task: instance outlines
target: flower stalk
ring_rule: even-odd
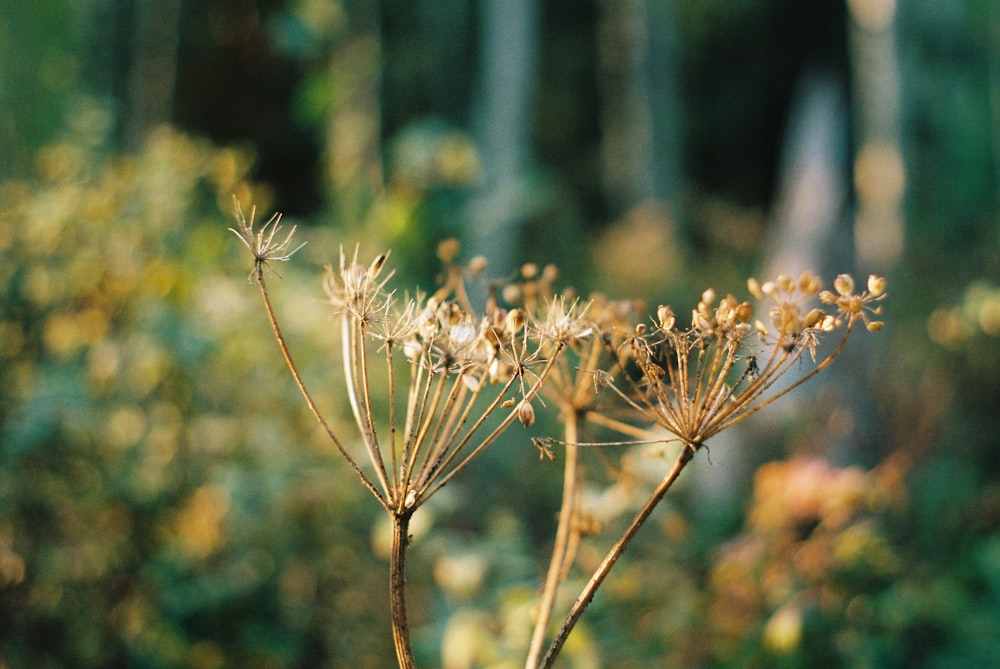
[[[683,469],[695,454],[690,448],[682,448],[674,464],[624,531],[615,542],[575,601],[560,629],[553,640],[539,666],[542,669],[547,669],[552,666],[573,629],[595,596],[597,591],[631,541],[676,480]]]
[[[403,510],[391,514],[392,524],[392,540],[390,558],[389,583],[392,635],[397,659],[400,669],[416,669],[416,663],[412,647],[407,615],[406,594],[406,575],[405,564],[407,548],[409,541],[409,525],[412,514],[411,510]]]

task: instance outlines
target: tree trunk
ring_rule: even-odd
[[[126,101],[127,114],[125,120],[124,135],[125,147],[134,149],[140,146],[151,129],[170,120],[172,115],[176,76],[181,0],[161,0],[157,2],[138,2],[135,6],[136,18],[131,46],[132,60],[127,80]]]
[[[481,54],[478,99],[474,105],[473,136],[480,153],[483,184],[470,203],[470,227],[465,238],[471,254],[484,254],[501,273],[512,267],[518,255],[519,231],[525,204],[525,169],[530,157],[531,109],[536,81],[536,60],[539,29],[537,0],[482,0],[480,31]]]
[[[855,105],[856,146],[853,170],[857,201],[855,224],[855,243],[859,266],[883,273],[899,262],[904,244],[902,205],[905,185],[905,174],[900,141],[900,77],[894,31],[895,3],[885,0],[881,2],[849,2],[849,43]]]
[[[599,5],[597,48],[599,67],[602,178],[605,198],[613,215],[623,214],[649,199],[669,205],[675,198],[680,171],[680,145],[677,118],[677,82],[673,22],[667,3],[657,0],[603,0]]]
[[[326,181],[333,204],[335,217],[349,226],[368,219],[373,201],[383,193],[384,173],[381,154],[381,40],[379,30],[379,3],[369,0],[350,4],[350,28],[332,48],[329,64],[330,83],[340,92],[327,120],[324,152]]]

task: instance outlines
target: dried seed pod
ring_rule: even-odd
[[[531,427],[535,421],[535,412],[530,401],[526,400],[522,400],[518,406],[518,419],[524,427]]]
[[[448,238],[440,242],[437,248],[437,254],[439,259],[446,264],[451,263],[458,255],[460,251],[460,242],[454,238]]]
[[[672,330],[676,321],[675,315],[670,307],[665,305],[660,305],[657,310],[657,316],[661,330],[665,332]]]
[[[805,316],[805,326],[810,328],[814,327],[826,317],[826,313],[822,309],[814,308]]]
[[[883,277],[873,274],[868,277],[868,289],[872,296],[881,296],[885,291],[886,285],[886,281]]]
[[[803,294],[810,296],[817,294],[820,290],[822,286],[820,278],[811,272],[805,270],[801,275],[799,281],[799,287]]]
[[[525,315],[523,309],[516,308],[508,312],[505,322],[505,328],[508,334],[511,335],[517,334],[524,327],[525,321]]]
[[[854,282],[852,276],[845,274],[839,274],[834,281],[834,287],[840,295],[846,296],[852,294],[854,290]]]

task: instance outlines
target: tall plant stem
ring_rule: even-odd
[[[385,508],[389,508],[385,497],[380,493],[371,480],[367,477],[347,451],[340,440],[320,412],[306,386],[292,358],[275,315],[263,275],[263,265],[259,264],[256,269],[256,277],[268,319],[287,366],[293,377],[312,414],[318,421],[341,454],[347,461],[361,481]]]
[[[559,586],[564,576],[566,567],[567,551],[576,517],[576,504],[578,489],[578,449],[576,445],[578,428],[578,415],[568,406],[565,417],[564,438],[566,443],[563,490],[556,534],[550,562],[540,601],[532,637],[525,665],[526,669],[536,669],[540,660]]]
[[[391,512],[392,522],[392,544],[390,560],[390,597],[392,632],[397,659],[400,669],[415,669],[416,665],[411,643],[407,617],[405,583],[405,558],[409,540],[408,529],[412,511],[407,510],[400,512]]]
[[[346,313],[342,319],[342,331],[343,367],[346,378],[346,385],[349,400],[358,428],[362,435],[369,458],[384,492],[388,505],[393,505],[394,488],[389,484],[380,449],[370,406],[370,398],[367,387],[367,362],[365,358],[364,337],[360,327],[352,327],[352,317]]]
[[[597,590],[635,535],[675,481],[684,467],[693,458],[694,450],[685,445],[671,469],[656,488],[621,536],[612,547],[575,602],[566,619],[539,666],[543,669],[550,669],[573,628],[593,599]]]

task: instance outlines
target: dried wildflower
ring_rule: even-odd
[[[825,304],[836,305],[840,316],[848,320],[848,327],[853,327],[860,319],[869,331],[876,331],[882,328],[884,324],[880,321],[872,320],[869,315],[882,315],[882,306],[872,306],[872,304],[885,298],[886,280],[882,277],[874,274],[869,276],[867,284],[869,290],[854,294],[854,281],[849,275],[843,274],[838,276],[834,283],[835,293],[828,291],[823,291],[820,295],[820,301]]]
[[[529,647],[529,666],[538,666],[559,586],[574,560],[580,536],[578,524],[581,513],[581,491],[584,485],[584,469],[580,464],[578,437],[580,424],[585,421],[613,429],[627,430],[631,427],[606,415],[598,402],[603,388],[612,385],[616,376],[622,372],[613,353],[621,341],[632,330],[637,303],[611,300],[600,294],[593,295],[582,309],[579,300],[568,293],[552,296],[550,283],[558,274],[551,265],[543,270],[538,280],[526,283],[524,304],[533,329],[544,343],[543,349],[560,345],[564,349],[541,392],[542,396],[556,404],[563,422],[563,439],[538,438],[533,440],[541,459],[555,460],[554,444],[562,444],[564,448],[563,491],[552,555],[537,610],[535,627]],[[525,274],[537,276],[530,267]]]
[[[276,238],[283,227],[280,225],[281,213],[274,213],[262,227],[255,233],[253,228],[256,210],[255,206],[251,207],[249,221],[245,216],[239,203],[234,197],[235,207],[234,215],[238,224],[238,228],[229,228],[250,251],[254,259],[254,266],[247,279],[251,282],[256,278],[259,282],[263,271],[270,261],[284,262],[289,260],[293,254],[305,246],[305,242],[290,250],[293,236],[296,230],[294,225],[282,241],[277,241]]]
[[[855,296],[851,278],[842,274],[834,284],[838,294],[822,291],[819,279],[807,271],[796,280],[787,274],[762,284],[753,279],[747,283],[751,293],[769,304],[769,324],[754,318],[753,306],[728,295],[717,302],[713,290],[706,290],[693,312],[690,329],[678,329],[672,309],[663,305],[657,310],[656,327],[647,332],[638,330],[621,350],[623,356],[637,364],[642,373],[641,383],[633,383],[633,393],[616,392],[648,420],[672,432],[693,451],[715,434],[763,408],[823,369],[838,355],[856,321],[863,320],[870,331],[879,329],[882,324],[868,320],[868,313],[881,313],[869,304],[884,297],[884,279],[871,277],[868,291]],[[790,386],[769,395],[777,379],[798,364],[806,350],[816,366]],[[819,338],[843,327],[843,337],[833,352],[817,362]],[[814,305],[817,297],[822,304],[836,304],[840,318]]]
[[[783,396],[825,368],[839,354],[858,321],[874,332],[883,326],[871,317],[880,314],[886,286],[882,277],[870,276],[865,291],[856,294],[852,278],[837,276],[833,291],[823,291],[816,275],[782,276],[767,282],[747,281],[750,292],[767,305],[758,319],[752,304],[705,290],[684,330],[670,306],[660,306],[649,323],[634,324],[635,303],[611,301],[597,294],[584,304],[570,292],[554,294],[555,267],[525,264],[511,285],[491,284],[484,314],[472,309],[463,281],[486,272],[485,261],[476,258],[468,268],[456,264],[460,246],[451,240],[438,247],[446,269],[440,289],[431,296],[401,299],[385,287],[393,273],[385,273],[386,254],[366,266],[340,252],[339,270],[328,267],[322,285],[340,323],[343,366],[347,395],[367,461],[356,460],[319,412],[293,362],[270,303],[262,269],[271,261],[286,261],[302,247],[291,248],[294,228],[282,239],[279,213],[255,232],[253,208],[248,222],[237,204],[237,228],[230,229],[254,255],[253,272],[279,346],[307,404],[347,462],[392,520],[393,544],[390,559],[390,586],[394,641],[401,666],[414,666],[406,619],[404,558],[411,515],[516,421],[529,428],[536,423],[535,403],[555,402],[563,419],[564,439],[532,438],[541,459],[555,459],[554,445],[565,446],[564,489],[553,553],[529,650],[528,666],[549,666],[610,569],[697,450],[712,437]],[[541,654],[559,584],[565,579],[581,535],[599,530],[579,504],[584,467],[578,461],[578,435],[582,420],[640,437],[640,429],[605,416],[596,400],[610,393],[644,420],[670,431],[686,446],[588,581],[542,660]],[[796,381],[774,392],[776,380],[808,359],[814,366]],[[833,351],[817,361],[820,338],[839,329],[843,335]],[[638,442],[609,442],[605,447]]]
[[[392,271],[383,280],[379,278],[389,254],[381,254],[366,268],[357,262],[358,248],[349,262],[342,248],[340,254],[339,270],[335,271],[328,264],[323,281],[323,288],[329,301],[338,312],[344,311],[352,313],[362,324],[367,324],[375,320],[377,314],[387,308],[389,300],[384,291],[384,286],[392,276]]]
[[[858,320],[864,321],[869,330],[878,330],[882,323],[868,320],[867,313],[881,313],[869,304],[883,297],[886,283],[879,277],[869,278],[869,291],[853,295],[853,284],[845,274],[834,283],[838,293],[820,293],[820,281],[809,272],[796,281],[786,274],[764,284],[751,279],[747,286],[758,299],[770,301],[770,326],[753,317],[753,307],[728,295],[716,304],[714,291],[707,290],[693,313],[689,329],[678,329],[673,311],[665,305],[657,309],[655,327],[639,328],[618,346],[619,366],[634,365],[641,371],[639,379],[623,374],[624,385],[614,384],[609,387],[644,419],[673,433],[685,447],[587,582],[540,662],[541,643],[548,620],[547,613],[532,639],[529,666],[551,667],[562,646],[613,566],[692,457],[713,436],[784,396],[828,366],[839,355]],[[809,351],[815,366],[791,384],[771,393],[776,381],[801,361],[805,351]],[[832,352],[817,362],[817,344],[821,336],[842,328],[841,339]],[[836,304],[841,319],[807,303],[818,296],[822,304]],[[534,440],[543,458],[551,453],[550,442]],[[548,585],[558,579],[547,579],[543,607],[555,598]]]
[[[593,334],[593,327],[582,319],[589,305],[580,306],[579,301],[575,300],[568,304],[564,296],[559,296],[550,301],[546,306],[544,319],[535,325],[540,337],[562,344],[570,345],[577,340],[586,338]]]
[[[350,259],[341,249],[339,269],[327,268],[322,287],[340,322],[343,369],[347,396],[367,462],[356,459],[321,415],[293,361],[272,308],[263,276],[263,268],[270,260],[287,260],[297,249],[291,250],[291,234],[276,243],[280,218],[277,214],[258,233],[253,230],[253,210],[248,223],[237,207],[240,228],[233,230],[254,256],[254,270],[268,316],[284,358],[311,411],[367,489],[389,514],[394,528],[390,568],[394,635],[401,666],[414,666],[406,628],[403,563],[409,519],[417,509],[517,421],[527,428],[535,423],[535,399],[561,357],[562,352],[590,333],[576,302],[551,301],[548,316],[538,328],[525,308],[500,309],[492,292],[484,315],[474,312],[463,284],[468,271],[454,262],[460,249],[456,243],[442,244],[438,251],[447,268],[441,288],[428,298],[399,300],[386,286],[393,273],[385,273],[386,255],[380,255],[368,266],[359,263],[357,249]],[[546,285],[556,274],[548,268],[540,273],[525,269],[534,300],[551,293]],[[476,259],[473,270],[483,273],[486,264]]]
[[[348,399],[378,483],[379,493],[388,509],[416,509],[516,420],[529,427],[534,421],[534,399],[558,356],[559,349],[526,325],[525,311],[516,308],[506,311],[495,307],[483,317],[470,312],[461,282],[467,270],[454,263],[459,247],[449,242],[438,249],[449,266],[444,285],[432,297],[401,301],[385,287],[392,274],[384,275],[385,255],[366,266],[342,253],[339,272],[328,268],[323,287],[341,322],[343,356]],[[375,376],[368,343],[375,340],[384,357],[385,372]],[[388,386],[384,391],[372,387],[375,378],[386,378]],[[381,417],[379,409],[388,399],[388,416]],[[543,362],[543,369],[529,372],[529,367]],[[538,353],[547,346],[544,360]],[[405,406],[396,402],[405,397]],[[397,392],[401,383],[405,393]]]

